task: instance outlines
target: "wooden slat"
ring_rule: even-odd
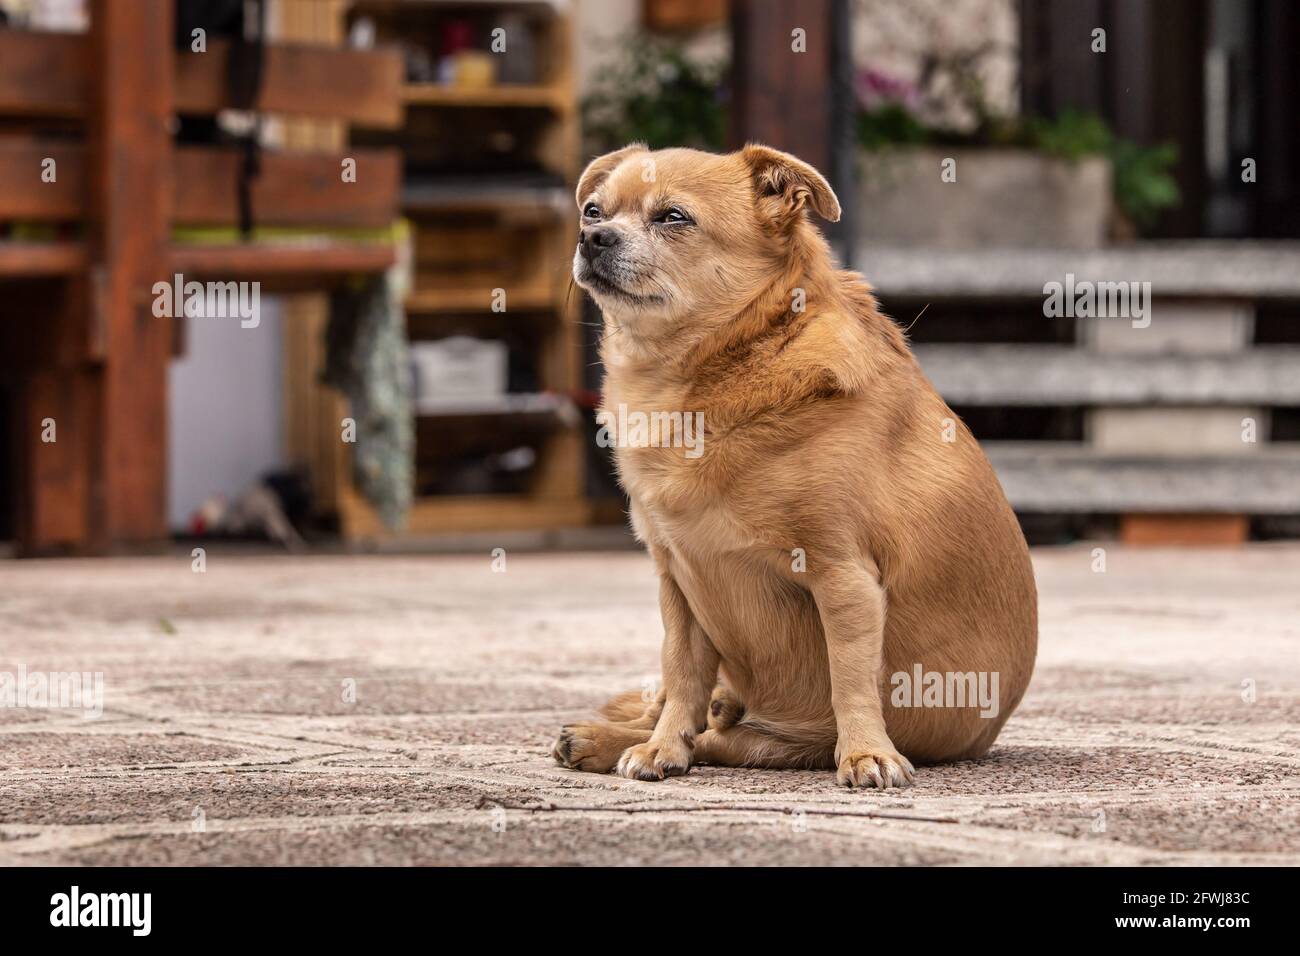
[[[73,117],[84,115],[88,93],[87,83],[86,38],[79,34],[0,29],[0,115]]]
[[[362,126],[394,128],[403,120],[401,93],[403,70],[401,54],[395,50],[360,51],[311,45],[271,44],[266,49],[262,90],[255,107],[264,112],[337,119]],[[181,113],[210,114],[232,106],[227,88],[225,66],[229,42],[216,38],[209,40],[207,53],[182,52],[177,56],[175,107]]]
[[[412,535],[432,535],[441,533],[504,530],[536,530],[583,526],[590,521],[590,509],[586,501],[576,497],[556,499],[514,495],[425,497],[418,499],[413,504],[401,533]],[[350,538],[367,537],[386,538],[396,533],[385,526],[372,507],[351,488],[346,488],[341,496],[340,511],[344,535]]]
[[[170,257],[172,271],[182,273],[188,280],[219,279],[223,281],[255,281],[297,276],[310,277],[331,274],[343,275],[382,272],[396,262],[396,248],[392,244],[376,243],[282,244],[249,243],[216,246],[194,245],[177,245],[172,247]]]
[[[396,151],[356,150],[340,155],[263,152],[260,171],[252,186],[253,220],[260,226],[346,226],[360,228],[389,226],[399,216],[401,157]],[[237,178],[242,156],[235,150],[185,146],[176,151],[175,167],[174,222],[184,225],[231,225],[238,221]],[[341,163],[346,156],[356,160],[356,182],[343,182]]]
[[[346,154],[262,153],[260,172],[253,185],[254,219],[259,225],[381,227],[390,225],[400,214],[401,155],[393,150],[354,150]],[[31,138],[3,137],[0,146],[0,219],[41,222],[74,220],[83,216],[86,201],[85,150],[81,144],[43,141]],[[177,225],[228,226],[238,222],[237,177],[242,155],[229,148],[189,146],[175,150],[173,220]],[[345,157],[356,160],[356,181],[343,182],[341,163]],[[56,181],[41,181],[42,164],[46,158],[55,160]]]
[[[658,31],[692,31],[725,24],[728,10],[727,0],[645,0],[643,7],[643,17],[648,28]]]
[[[486,87],[459,87],[430,83],[407,84],[402,91],[403,100],[410,105],[455,108],[541,108],[562,112],[572,105],[563,88],[549,85],[514,85],[504,84]]]
[[[73,241],[25,242],[0,240],[0,280],[74,275],[86,269],[89,263],[87,250],[83,243]]]
[[[1249,517],[1241,514],[1124,514],[1120,521],[1120,539],[1124,544],[1158,547],[1218,547],[1243,545],[1249,537]]]
[[[0,137],[0,220],[7,219],[34,222],[64,221],[79,218],[84,208],[86,189],[84,162],[84,148],[78,144],[24,137]],[[54,161],[54,182],[44,181],[42,177],[46,158]]]
[[[423,314],[488,312],[492,306],[491,290],[439,289],[423,289],[412,292],[406,299],[405,306],[409,312]],[[509,287],[507,302],[509,309],[519,311],[553,310],[557,308],[554,292],[549,288],[523,287]]]
[[[508,213],[513,217],[526,218],[533,215],[540,222],[553,221],[556,216],[568,219],[573,213],[573,191],[565,186],[520,186],[507,183],[498,184],[490,178],[484,181],[419,182],[405,186],[402,191],[401,200],[404,211],[409,213],[428,214],[487,210],[498,215]]]
[[[363,126],[393,128],[402,121],[402,58],[397,50],[359,51],[311,45],[272,44],[267,47],[263,90],[255,107],[266,112],[337,119]],[[89,94],[88,37],[76,34],[0,29],[0,115],[85,117]],[[225,81],[229,41],[212,37],[206,53],[183,52],[175,57],[175,106],[179,112],[207,115],[232,106]]]

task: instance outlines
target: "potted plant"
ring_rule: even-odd
[[[652,149],[682,146],[718,151],[725,146],[725,90],[722,83],[726,63],[689,55],[681,45],[668,40],[638,34],[623,39],[616,54],[594,74],[591,89],[582,104],[584,133],[591,153],[614,149],[634,140],[644,142]]]
[[[1170,170],[1177,157],[1175,146],[1142,147],[1115,136],[1099,116],[1067,111],[1054,118],[1006,116],[989,107],[978,65],[983,48],[956,55],[924,57],[918,83],[910,84],[869,68],[856,75],[856,130],[859,149],[858,234],[861,241],[944,248],[978,246],[1096,248],[1115,238],[1131,238],[1180,198]],[[950,106],[955,99],[965,123],[952,122]]]

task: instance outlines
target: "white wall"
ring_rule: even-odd
[[[285,460],[281,438],[281,301],[261,299],[261,319],[257,328],[242,328],[237,318],[188,318],[185,354],[172,362],[170,372],[168,523],[175,529],[187,527],[191,513],[209,496],[218,492],[232,500],[267,471],[282,466]]]

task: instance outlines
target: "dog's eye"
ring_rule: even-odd
[[[599,206],[593,202],[589,202],[583,209],[582,214],[584,218],[591,219],[599,219],[601,214]]]
[[[661,224],[685,224],[691,221],[687,215],[679,209],[675,208],[671,208],[662,212],[654,221]]]

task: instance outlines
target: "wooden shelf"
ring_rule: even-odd
[[[372,507],[349,490],[342,498],[340,512],[343,534],[349,538],[392,538],[396,536],[505,530],[520,531],[582,526],[589,523],[591,515],[589,502],[577,498],[551,499],[522,495],[439,496],[418,498],[410,510],[405,527],[396,533],[385,526]]]
[[[452,8],[471,9],[481,6],[497,10],[517,11],[553,17],[567,0],[452,0],[441,5]],[[432,0],[351,0],[351,11],[356,14],[396,13],[417,12],[438,9],[439,5]]]
[[[35,242],[0,240],[0,279],[55,277],[74,275],[86,270],[89,265],[89,256],[83,243],[76,241]]]
[[[391,227],[399,206],[401,156],[392,150],[351,150],[347,152],[311,153],[267,149],[260,154],[258,174],[250,186],[258,227],[381,229]],[[78,143],[31,137],[0,135],[0,192],[0,220],[24,222],[78,221],[88,213],[86,146]],[[171,200],[172,222],[185,226],[234,226],[238,221],[237,184],[242,154],[234,147],[180,145],[174,149]],[[42,183],[39,175],[46,157],[55,161],[59,175],[54,183]],[[356,162],[356,182],[343,182],[339,172],[344,158]]]
[[[429,290],[415,290],[404,303],[407,311],[414,314],[431,314],[457,312],[490,312],[492,303],[490,293],[480,289],[452,290]],[[559,308],[554,293],[548,290],[533,289],[513,290],[507,289],[507,311],[538,311]]]
[[[528,211],[547,216],[563,216],[576,215],[572,194],[566,185],[538,186],[516,185],[508,182],[497,184],[465,184],[452,181],[411,185],[402,190],[401,201],[404,211],[417,215],[467,211],[486,209],[493,210]]]
[[[497,396],[465,399],[447,398],[417,402],[417,414],[423,418],[454,418],[475,417],[486,418],[504,416],[535,419],[541,422],[559,425],[578,423],[577,410],[572,400],[564,395],[549,393],[509,393]]]
[[[464,87],[427,83],[408,83],[403,87],[402,98],[408,106],[448,107],[453,108],[511,108],[546,109],[558,113],[568,112],[573,107],[563,88],[550,85],[513,85],[503,84],[486,87]]]
[[[380,128],[393,128],[402,122],[401,82],[403,61],[397,49],[362,51],[318,45],[274,43],[265,47],[262,85],[255,108],[262,112],[325,118]],[[87,114],[92,94],[90,42],[86,34],[0,29],[0,113],[30,116],[77,117]],[[174,102],[177,112],[207,115],[233,106],[226,71],[229,41],[213,36],[205,53],[178,52],[175,57]]]
[[[171,269],[190,278],[210,277],[228,281],[271,279],[301,275],[309,276],[367,274],[385,271],[396,262],[396,247],[386,243],[286,243],[252,242],[244,244],[216,245],[174,245],[171,250]]]
[[[402,531],[388,531],[352,481],[350,454],[337,451],[337,415],[332,408],[322,415],[319,442],[330,451],[331,472],[321,480],[346,538],[390,537],[500,530],[539,530],[588,524],[593,514],[584,495],[585,453],[581,418],[569,396],[581,387],[581,342],[576,318],[581,299],[568,288],[568,263],[572,255],[574,211],[572,191],[581,160],[577,102],[572,77],[572,20],[568,9],[537,4],[536,16],[528,15],[540,83],[475,87],[406,81],[398,92],[407,117],[396,141],[408,150],[407,169],[418,172],[404,182],[400,202],[413,224],[413,288],[404,305],[416,328],[443,326],[433,317],[453,316],[457,325],[482,321],[484,331],[502,328],[492,311],[494,287],[507,290],[506,308],[528,324],[528,337],[514,336],[510,347],[530,350],[539,394],[509,395],[486,401],[416,408],[419,441],[436,441],[526,423],[538,458],[516,494],[464,496],[454,494],[419,497]],[[524,4],[495,0],[436,5],[373,0],[351,6],[351,16],[372,16],[380,40],[423,48],[432,58],[439,55],[438,19],[451,11],[484,21]],[[525,132],[517,151],[505,157],[495,153],[491,138],[500,130]]]

